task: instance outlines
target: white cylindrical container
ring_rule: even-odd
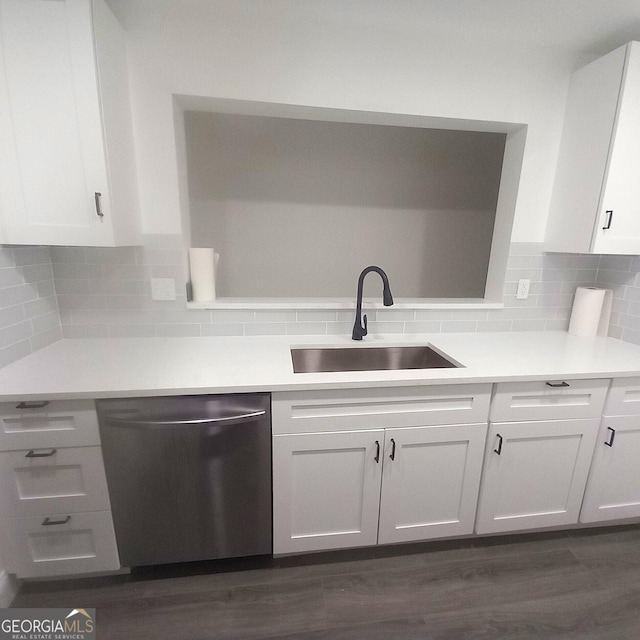
[[[604,300],[607,290],[593,287],[577,287],[568,330],[570,334],[583,337],[593,337],[597,335],[602,313]]]
[[[216,299],[215,278],[216,255],[213,248],[189,248],[189,263],[190,277],[192,292],[192,300],[196,302],[201,302],[212,301]]]

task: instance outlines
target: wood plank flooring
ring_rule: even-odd
[[[285,640],[438,640],[495,639],[640,640],[640,525],[573,532],[559,532],[371,548],[278,559],[258,558],[137,569],[129,576],[23,583],[12,607],[95,607],[99,640],[191,640],[281,638]]]

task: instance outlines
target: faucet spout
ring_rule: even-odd
[[[367,266],[361,273],[358,280],[356,310],[356,315],[352,335],[352,340],[361,340],[368,334],[367,321],[367,316],[362,314],[362,303],[364,278],[369,272],[373,271],[379,274],[383,283],[383,306],[389,306],[393,305],[393,298],[391,292],[387,275],[380,267],[374,266]]]

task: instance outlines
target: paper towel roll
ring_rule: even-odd
[[[591,287],[577,287],[570,320],[568,332],[573,335],[584,337],[593,337],[597,335],[600,324],[603,311],[603,306],[606,294],[608,290]]]
[[[215,271],[218,257],[213,248],[189,248],[189,262],[190,276],[192,291],[192,299],[197,302],[212,301],[216,299],[215,280]]]

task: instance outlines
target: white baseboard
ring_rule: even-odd
[[[17,592],[17,581],[14,576],[12,576],[3,571],[0,571],[0,608],[5,608],[9,607]]]

